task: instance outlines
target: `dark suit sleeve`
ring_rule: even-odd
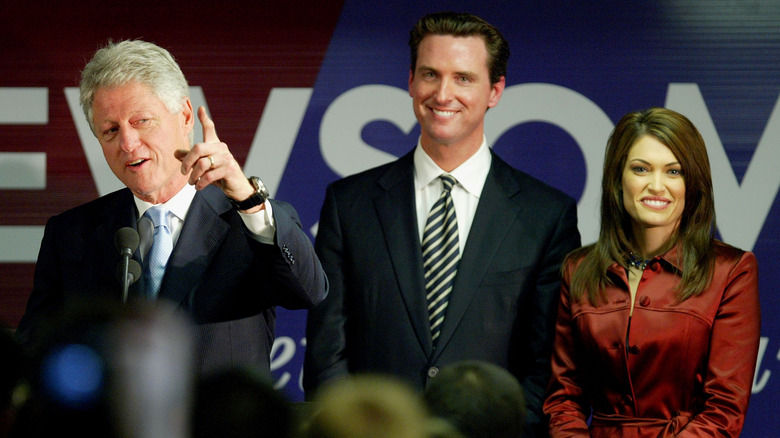
[[[62,300],[61,281],[56,272],[59,265],[56,254],[55,237],[56,216],[47,222],[37,260],[34,276],[33,290],[28,300],[26,310],[17,328],[16,335],[21,342],[25,344],[33,337],[32,331],[36,321],[54,312],[61,304]]]
[[[270,278],[262,279],[276,283],[272,290],[283,291],[277,298],[277,303],[283,307],[290,309],[308,308],[320,303],[326,296],[328,292],[328,282],[319,260],[316,255],[310,239],[303,230],[300,219],[296,211],[290,204],[279,201],[272,200],[276,232],[275,243],[272,257],[262,262],[271,264],[270,269],[264,270]],[[253,241],[253,245],[268,246],[257,243]]]
[[[536,281],[536,296],[532,318],[532,333],[527,333],[533,361],[529,366],[521,383],[525,391],[528,417],[527,426],[536,431],[532,436],[546,436],[546,428],[547,422],[542,413],[542,407],[551,372],[551,358],[561,283],[560,271],[563,260],[568,253],[580,246],[580,237],[577,226],[576,204],[573,199],[569,199],[556,222],[552,223],[553,230],[551,237],[542,256]]]
[[[590,437],[587,420],[590,413],[590,406],[584,395],[582,382],[578,375],[581,370],[578,365],[574,324],[572,320],[572,311],[569,286],[571,281],[571,274],[575,268],[570,263],[567,267],[560,294],[560,303],[556,325],[556,334],[554,352],[552,360],[553,371],[549,389],[549,394],[545,404],[545,410],[551,417],[549,423],[551,436],[580,437]]]
[[[304,362],[304,371],[303,384],[307,399],[311,398],[315,389],[326,380],[346,375],[348,371],[346,352],[346,282],[344,270],[344,244],[341,232],[337,203],[333,188],[329,186],[321,212],[319,226],[315,246],[329,280],[330,288],[328,297],[318,306],[309,310],[306,329],[307,345]]]

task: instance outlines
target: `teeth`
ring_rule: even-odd
[[[658,207],[662,207],[668,204],[669,203],[665,201],[655,200],[645,200],[644,203],[650,206]]]
[[[143,159],[139,159],[137,160],[136,160],[132,162],[130,162],[130,165],[135,165],[139,164],[145,160]]]
[[[444,116],[450,116],[456,113],[453,111],[442,111],[434,109],[433,108],[433,113],[437,115]]]

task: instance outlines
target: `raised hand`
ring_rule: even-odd
[[[181,149],[176,151],[174,156],[182,162],[181,172],[185,175],[189,172],[189,183],[194,185],[196,189],[200,190],[210,184],[214,184],[222,189],[227,196],[235,200],[245,200],[254,193],[254,189],[247,179],[242,170],[225,143],[219,140],[214,123],[207,114],[205,108],[201,106],[198,110],[198,116],[203,128],[203,142],[194,145],[189,151]]]

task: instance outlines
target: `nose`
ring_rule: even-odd
[[[650,177],[648,185],[649,190],[656,193],[664,190],[664,176],[662,172],[653,172]]]
[[[119,129],[119,139],[120,149],[125,152],[132,152],[140,143],[140,139],[138,134],[135,129],[124,127]]]
[[[449,78],[445,78],[439,81],[438,87],[436,91],[436,95],[437,103],[444,103],[448,102],[451,98],[452,94],[451,90],[452,88],[452,82]]]

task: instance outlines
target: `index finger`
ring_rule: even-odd
[[[198,110],[198,116],[202,126],[203,138],[203,142],[218,142],[220,141],[217,135],[214,122],[211,120],[207,114],[205,107],[200,106]]]

